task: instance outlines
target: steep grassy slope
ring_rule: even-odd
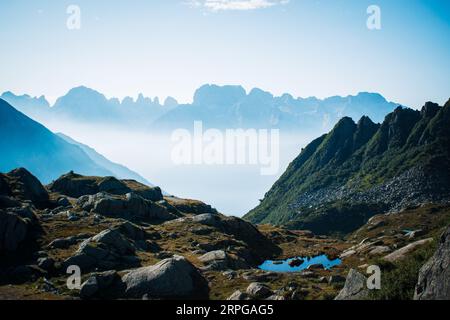
[[[387,116],[381,125],[374,124],[369,118],[363,117],[356,125],[351,118],[342,118],[332,131],[310,143],[290,165],[287,170],[266,195],[260,205],[248,213],[245,218],[255,223],[270,223],[286,225],[292,228],[309,229],[319,233],[349,232],[359,227],[375,214],[426,202],[450,199],[450,101],[443,107],[429,102],[419,111],[399,107]]]

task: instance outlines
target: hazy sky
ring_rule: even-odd
[[[391,100],[414,107],[421,106],[427,99],[442,103],[450,97],[450,0],[322,0],[280,0],[197,0],[193,1],[173,0],[77,0],[65,1],[43,0],[1,0],[0,5],[0,91],[12,90],[17,93],[44,94],[52,100],[68,91],[72,86],[85,85],[96,89],[110,96],[136,96],[140,91],[148,96],[173,96],[183,102],[190,102],[195,89],[204,83],[241,84],[246,88],[259,87],[277,94],[288,92],[296,96],[316,96],[347,95],[362,91],[379,92]],[[381,8],[382,30],[370,30],[366,27],[367,7],[374,4]],[[81,8],[81,30],[70,30],[66,27],[67,7],[74,4]]]

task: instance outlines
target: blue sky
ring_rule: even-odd
[[[148,96],[173,96],[183,102],[190,102],[195,89],[204,83],[241,84],[248,90],[256,86],[278,95],[287,92],[297,96],[316,96],[320,97],[354,94],[360,91],[379,92],[390,100],[418,108],[429,99],[443,104],[450,96],[450,0],[321,0],[247,0],[230,1],[226,0],[77,0],[65,1],[43,0],[0,0],[0,92],[11,90],[17,93],[44,94],[52,100],[78,85],[85,85],[96,89],[111,97],[135,96],[141,92]],[[374,4],[381,8],[382,30],[370,30],[366,27],[367,7]],[[66,29],[67,7],[73,3],[81,8],[81,30]]]

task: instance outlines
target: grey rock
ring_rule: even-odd
[[[237,290],[231,295],[226,299],[228,300],[232,300],[236,301],[249,300],[250,298],[247,293],[242,292],[239,290]]]
[[[83,197],[78,200],[78,204],[85,210],[89,211],[91,210],[95,213],[110,217],[114,217],[128,219],[136,219],[134,218],[148,219],[171,220],[177,218],[174,214],[170,213],[166,208],[154,202],[145,199],[135,193],[131,192],[126,194],[125,196],[114,196],[104,193],[100,193],[87,197]]]
[[[13,252],[17,250],[20,244],[24,242],[30,230],[31,224],[30,220],[25,219],[14,213],[10,212],[5,212],[0,209],[0,253],[7,251],[8,252]]]
[[[194,222],[209,226],[218,228],[221,227],[222,223],[220,216],[218,214],[210,213],[206,213],[198,215],[191,217]]]
[[[409,244],[391,253],[383,258],[385,260],[391,262],[395,262],[404,259],[408,254],[417,249],[417,248],[433,241],[433,238],[426,238],[428,239],[423,239]]]
[[[87,281],[82,284],[80,291],[80,297],[83,299],[88,299],[95,295],[98,291],[99,287],[96,276],[90,276]]]
[[[387,253],[391,252],[391,249],[387,246],[376,246],[368,252],[370,256],[379,255],[387,254]]]
[[[38,267],[39,267],[44,270],[48,271],[54,268],[55,262],[52,258],[43,257],[38,259],[37,262]]]
[[[98,296],[103,297],[107,297],[119,293],[117,288],[112,287],[117,283],[115,282],[120,282],[120,278],[116,271],[112,271],[114,270],[100,273],[96,273],[92,274],[84,284],[83,282],[80,292],[80,297],[83,299],[87,299]]]
[[[363,300],[367,298],[368,294],[367,283],[366,284],[367,279],[364,275],[354,269],[351,269],[346,279],[344,287],[336,297],[335,300]]]
[[[419,273],[418,282],[416,286],[414,300],[450,300],[450,227],[441,235],[437,251],[420,270]]]
[[[257,299],[263,299],[268,297],[272,295],[273,293],[268,286],[265,285],[260,283],[254,282],[249,285],[246,290],[246,293],[253,297]]]
[[[234,267],[231,262],[231,260],[227,254],[222,250],[217,250],[206,253],[198,259],[205,264],[207,270],[226,270],[226,269]]]
[[[157,264],[152,266],[137,269],[130,272],[123,276],[122,280],[126,287],[124,296],[128,298],[141,298],[146,294],[153,298],[207,298],[209,290],[207,282],[196,268],[182,256],[175,256],[172,258],[164,260]]]

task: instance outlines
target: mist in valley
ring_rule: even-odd
[[[48,121],[43,124],[54,132],[66,134],[77,141],[93,148],[111,161],[124,165],[140,174],[153,184],[159,186],[169,194],[184,198],[198,199],[210,204],[221,212],[228,215],[242,216],[257,205],[259,201],[286,169],[289,164],[311,140],[318,136],[321,132],[307,134],[281,133],[279,141],[279,165],[276,174],[270,175],[261,175],[261,164],[248,164],[237,165],[177,164],[173,161],[172,154],[175,142],[171,140],[171,132],[157,132],[137,130],[127,127],[57,121]]]

